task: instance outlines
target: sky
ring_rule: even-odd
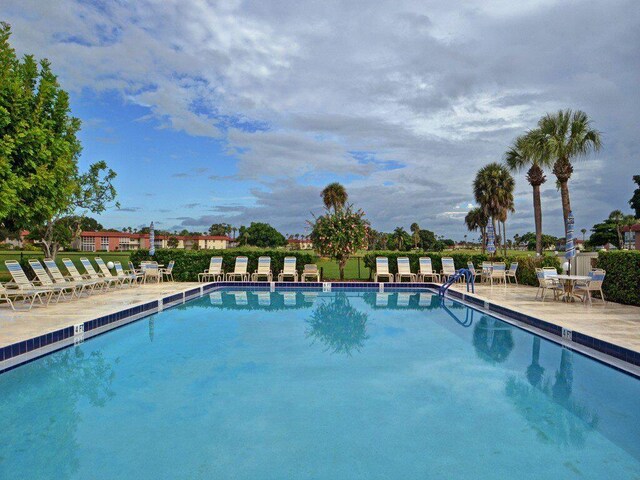
[[[638,131],[640,60],[640,4],[635,0],[581,1],[577,0],[393,1],[173,0],[101,1],[59,0],[1,0],[0,19],[12,24],[12,44],[18,53],[48,58],[63,87],[70,93],[73,115],[83,120],[81,168],[103,159],[117,172],[116,186],[121,209],[112,208],[96,218],[107,228],[140,227],[154,221],[159,229],[204,231],[213,223],[225,222],[236,226],[262,220],[289,234],[309,232],[308,221],[324,212],[319,192],[328,182],[343,182],[355,207],[362,208],[374,229],[388,231],[414,223],[448,237],[460,239],[466,234],[463,217],[474,204],[471,186],[476,170],[489,162],[500,161],[515,137],[534,127],[542,115],[566,108],[585,110],[603,136],[603,150],[577,162],[569,184],[577,229],[589,228],[616,208],[631,213],[628,203],[634,188],[631,176],[640,173],[640,138]],[[507,236],[533,230],[532,194],[524,173],[516,173],[515,209],[507,224]],[[542,189],[543,232],[562,235],[561,198],[549,171]]]

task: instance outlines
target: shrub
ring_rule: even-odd
[[[381,251],[365,253],[364,260],[365,266],[375,272],[375,257],[380,256],[389,258],[389,268],[391,273],[397,274],[397,257],[408,257],[410,261],[411,269],[414,273],[419,271],[419,257],[427,256],[431,258],[434,271],[440,272],[442,268],[441,258],[445,257],[449,257],[453,258],[456,269],[467,267],[467,264],[470,260],[475,266],[479,266],[483,261],[489,261],[488,255],[484,254],[430,252],[416,253],[390,251]],[[543,256],[539,257],[518,255],[520,256],[509,256],[505,258],[501,256],[496,256],[493,261],[505,261],[508,267],[511,262],[518,262],[517,278],[519,283],[525,285],[537,286],[538,284],[535,272],[535,268],[547,267],[554,267],[559,269],[561,265],[559,259],[554,256]]]
[[[603,291],[607,300],[630,305],[635,305],[640,306],[640,251],[610,251],[608,252],[600,252],[597,261],[597,267],[606,270],[606,276],[603,285]]]
[[[312,253],[289,252],[282,250],[259,250],[253,249],[211,250],[158,249],[152,259],[166,266],[172,260],[176,261],[173,272],[174,278],[178,281],[198,281],[198,274],[208,268],[211,256],[221,256],[223,260],[223,268],[225,272],[233,271],[235,264],[235,257],[240,256],[248,256],[248,271],[253,273],[257,268],[258,256],[271,256],[271,269],[275,278],[283,267],[285,256],[293,256],[297,258],[297,269],[301,273],[305,264],[314,263],[318,258]],[[136,250],[131,255],[130,260],[137,265],[141,261],[151,259],[147,250]]]

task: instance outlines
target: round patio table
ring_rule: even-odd
[[[574,289],[576,282],[586,282],[592,278],[588,276],[573,275],[563,274],[559,274],[552,277],[563,282],[563,286],[564,292],[562,296],[562,300],[568,302],[575,302],[575,298],[579,298],[574,293]]]

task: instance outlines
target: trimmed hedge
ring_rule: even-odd
[[[437,272],[441,272],[442,266],[441,260],[444,256],[453,258],[456,269],[467,267],[467,264],[470,260],[477,268],[484,261],[489,261],[488,255],[484,254],[454,253],[432,252],[416,253],[392,251],[374,251],[366,254],[364,257],[365,266],[369,267],[371,271],[375,271],[375,257],[380,256],[389,258],[389,268],[391,273],[397,274],[397,257],[408,257],[410,261],[411,269],[414,273],[419,271],[419,258],[425,256],[431,257],[433,270]],[[519,283],[525,285],[537,286],[538,284],[535,272],[535,268],[547,267],[554,267],[560,270],[561,264],[558,258],[554,256],[543,256],[539,257],[519,255],[521,256],[509,256],[505,258],[501,256],[495,256],[493,261],[504,261],[507,265],[507,269],[511,262],[518,262],[517,278]]]
[[[221,256],[223,260],[223,271],[228,272],[233,271],[235,264],[235,258],[239,256],[248,256],[248,272],[253,272],[257,269],[258,257],[263,256],[271,256],[271,269],[275,277],[282,270],[285,256],[293,256],[297,258],[297,269],[301,274],[305,264],[315,263],[317,258],[314,254],[294,252],[279,250],[258,250],[254,249],[248,250],[235,249],[231,250],[195,250],[173,249],[158,249],[152,259],[166,266],[172,260],[176,261],[173,272],[175,281],[198,281],[198,274],[209,268],[210,258],[214,256]],[[131,255],[130,259],[136,266],[142,261],[151,259],[148,250],[136,250]]]
[[[606,270],[605,280],[603,284],[603,290],[606,299],[612,301],[624,304],[640,306],[640,251],[610,251],[608,252],[600,252],[597,261],[597,267]]]

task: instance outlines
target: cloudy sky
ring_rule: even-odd
[[[116,172],[121,209],[108,211],[99,218],[108,227],[140,226],[154,220],[161,228],[203,230],[216,221],[238,225],[267,220],[286,233],[304,233],[308,219],[322,211],[319,190],[331,180],[345,183],[353,204],[364,209],[374,228],[387,231],[417,221],[421,227],[462,239],[464,214],[472,205],[471,182],[478,167],[499,160],[514,137],[535,125],[538,117],[563,107],[586,110],[603,136],[604,150],[577,164],[570,186],[577,228],[590,227],[614,209],[629,210],[633,174],[640,174],[640,142],[638,131],[640,60],[640,4],[635,0],[580,1],[576,0],[392,1],[171,0],[103,1],[55,0],[2,0],[0,17],[13,26],[12,44],[18,52],[49,58],[64,87],[71,93],[73,113],[83,120],[81,165],[105,159]],[[517,175],[516,210],[507,227],[511,234],[533,230],[531,193],[523,173]],[[560,200],[551,173],[543,189],[544,232],[559,234],[562,230]]]

